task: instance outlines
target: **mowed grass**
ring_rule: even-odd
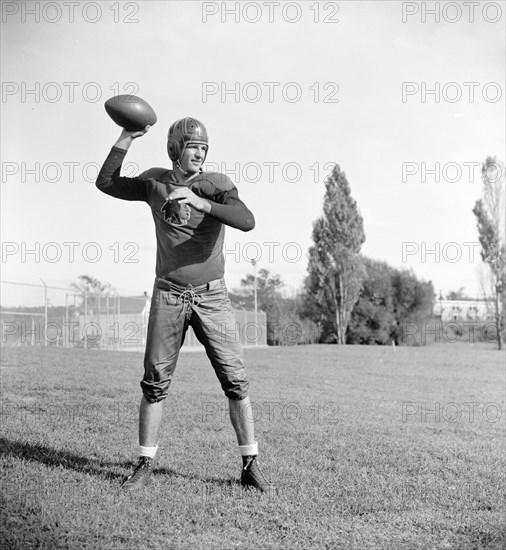
[[[275,494],[265,495],[243,491],[238,484],[241,463],[222,392],[204,353],[182,353],[166,406],[153,484],[140,492],[125,494],[118,488],[123,478],[130,473],[136,457],[137,417],[143,354],[59,349],[2,348],[2,548],[135,549],[259,549],[475,549],[504,547],[504,389],[505,375],[504,354],[487,345],[450,344],[421,348],[313,346],[245,350],[262,467],[278,488]]]

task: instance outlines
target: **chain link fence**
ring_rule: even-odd
[[[74,288],[53,286],[44,283],[40,285],[11,281],[1,281],[0,315],[1,319],[1,346],[50,346],[72,348],[131,351],[143,351],[145,347],[150,305],[150,297],[147,293],[137,296],[123,296],[112,290],[102,292],[80,291]],[[267,346],[267,321],[265,313],[251,311],[235,310],[238,338],[243,346]],[[182,350],[203,349],[190,326]],[[2,306],[6,302],[13,302],[11,295],[15,287],[19,296],[18,302],[30,305],[16,306]]]

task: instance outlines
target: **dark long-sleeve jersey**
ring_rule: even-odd
[[[166,218],[168,196],[172,191],[185,185],[177,183],[170,169],[152,168],[133,178],[120,176],[121,166],[126,154],[125,150],[113,147],[103,165],[96,181],[97,188],[111,196],[125,200],[146,202],[150,206],[155,225],[157,244],[156,275],[181,285],[191,284],[196,286],[224,276],[223,244],[225,228],[223,224],[245,231],[253,229],[255,225],[254,216],[240,199],[236,187],[228,177],[220,173],[204,172],[195,177],[186,185],[196,194],[209,200],[211,205],[211,213],[203,213],[190,206],[190,217],[185,225],[179,226],[171,225]]]

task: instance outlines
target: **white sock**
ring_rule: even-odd
[[[241,456],[247,456],[258,455],[258,444],[256,441],[252,444],[248,445],[239,445],[239,448]]]
[[[148,457],[153,459],[155,457],[158,447],[158,445],[157,445],[153,447],[146,447],[139,445],[139,456],[141,456]]]

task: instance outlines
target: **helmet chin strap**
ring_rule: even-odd
[[[178,159],[175,164],[177,169],[179,170],[184,177],[188,177],[190,174],[190,172],[184,171],[182,167],[181,168],[180,160]]]
[[[179,170],[184,177],[188,177],[195,174],[189,171],[184,171],[180,163],[180,162],[179,158],[175,163],[176,168]],[[199,173],[201,173],[203,172],[202,167],[199,167]]]

